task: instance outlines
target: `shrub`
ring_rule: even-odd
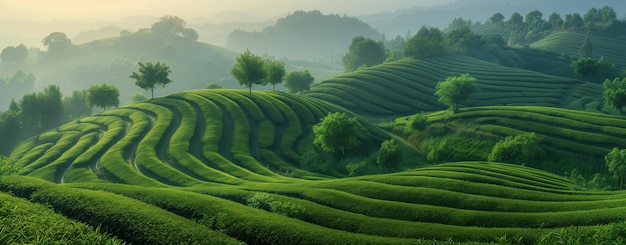
[[[489,161],[515,163],[526,163],[537,159],[545,154],[545,152],[541,147],[538,139],[534,132],[533,133],[529,133],[506,137],[503,141],[498,142],[493,148],[488,158]]]
[[[301,207],[301,205],[297,203],[287,202],[282,202],[274,199],[269,193],[265,193],[257,192],[251,197],[246,201],[248,206],[282,215],[294,218],[299,218],[304,213],[305,209]]]
[[[361,161],[359,162],[351,162],[346,165],[346,169],[347,171],[349,176],[359,176],[364,174],[367,166],[367,164],[365,161]]]
[[[16,162],[9,158],[8,157],[0,156],[0,176],[10,175],[19,173],[22,167],[17,164]]]
[[[405,130],[409,132],[413,130],[423,130],[428,124],[427,122],[428,118],[426,114],[424,113],[419,113],[410,117]]]
[[[385,169],[392,169],[396,167],[402,158],[402,153],[398,145],[394,139],[383,141],[376,157],[376,161],[380,168]]]
[[[300,167],[305,170],[318,173],[325,173],[331,170],[332,165],[330,160],[329,160],[323,155],[314,150],[311,150],[301,156]]]

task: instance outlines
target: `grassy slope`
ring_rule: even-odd
[[[535,132],[539,138],[541,144],[549,153],[542,162],[532,163],[526,165],[557,173],[561,173],[576,168],[586,174],[607,172],[602,158],[614,147],[626,148],[626,122],[622,116],[576,110],[548,107],[526,106],[482,106],[465,108],[455,115],[448,111],[442,111],[429,114],[429,126],[421,132],[417,133],[411,141],[427,154],[438,145],[444,144],[444,160],[486,160],[494,144],[505,137],[528,132]],[[396,120],[396,128],[403,128],[407,120],[405,116]]]
[[[531,48],[557,54],[562,54],[568,57],[572,55],[578,55],[581,46],[586,35],[582,33],[566,32],[556,32],[530,45]],[[607,37],[595,36],[590,36],[590,41],[593,46],[593,57],[597,58],[601,56],[621,67],[626,67],[626,41]]]
[[[325,81],[310,90],[307,95],[334,103],[363,115],[374,117],[387,117],[395,115],[405,115],[423,111],[434,111],[444,109],[443,105],[439,103],[434,95],[436,83],[443,80],[448,76],[455,76],[465,72],[477,78],[481,91],[472,96],[468,106],[493,105],[528,105],[573,108],[574,109],[602,110],[601,92],[596,84],[585,83],[572,79],[546,75],[530,71],[506,67],[460,55],[449,56],[420,59],[406,59],[396,62],[388,63],[352,73],[344,74]]]
[[[540,235],[566,227],[577,226],[581,233],[590,232],[598,225],[625,221],[626,194],[622,192],[587,192],[571,191],[572,183],[556,175],[522,166],[479,162],[445,164],[392,174],[325,180],[305,180],[289,183],[261,183],[234,185],[200,185],[192,187],[144,187],[128,185],[87,183],[59,185],[22,176],[6,177],[0,180],[0,190],[39,203],[45,203],[67,217],[89,224],[101,224],[101,229],[127,241],[138,242],[155,242],[159,236],[165,243],[174,239],[186,239],[210,244],[230,241],[223,234],[247,243],[262,244],[429,244],[424,239],[494,242],[503,237],[520,239],[526,243],[535,243]],[[246,200],[260,192],[270,193],[270,198],[300,212],[270,212],[246,206]]]
[[[319,100],[277,92],[255,92],[250,100],[245,90],[195,90],[152,100],[149,102],[127,106],[84,118],[45,133],[26,142],[17,148],[11,157],[26,167],[22,173],[58,183],[85,182],[112,182],[154,186],[164,185],[187,186],[208,182],[213,183],[241,184],[251,182],[290,182],[302,179],[324,179],[328,176],[305,171],[299,168],[300,156],[313,148],[312,126],[330,112],[343,111],[339,108]],[[388,133],[361,120],[364,128],[359,135],[366,152],[375,150],[381,142],[392,137]]]

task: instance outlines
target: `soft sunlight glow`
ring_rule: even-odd
[[[252,13],[269,18],[298,10],[310,10],[317,9],[327,13],[332,13],[354,15],[361,15],[394,10],[401,8],[420,6],[429,6],[445,4],[452,1],[428,0],[344,0],[340,1],[332,0],[304,1],[282,0],[266,0],[262,1],[252,0],[181,0],[175,1],[165,0],[55,0],[0,0],[0,19],[16,19],[36,21],[67,20],[113,20],[132,15],[143,15],[160,16],[168,14],[180,16],[184,18],[206,17],[220,12],[233,11]]]

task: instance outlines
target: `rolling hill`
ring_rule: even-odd
[[[583,82],[573,79],[553,76],[521,69],[507,67],[461,55],[448,56],[419,59],[409,59],[388,63],[351,73],[343,74],[324,81],[310,90],[306,95],[334,103],[360,114],[375,117],[384,117],[405,115],[425,111],[437,111],[445,108],[434,95],[435,87],[438,81],[442,81],[449,76],[457,76],[463,73],[467,73],[476,78],[481,91],[472,96],[467,106],[498,105],[527,105],[559,107],[597,111],[604,111],[601,85]]]
[[[556,54],[562,54],[568,57],[574,55],[578,55],[581,46],[586,34],[573,32],[556,32],[530,45],[531,48]],[[593,46],[593,57],[596,58],[603,57],[621,67],[626,67],[626,40],[592,35],[590,37],[590,41]]]
[[[525,70],[506,67],[461,55],[421,59],[405,59],[345,74],[326,80],[306,93],[298,95],[268,91],[256,91],[249,98],[247,91],[226,89],[186,91],[84,117],[25,141],[9,156],[23,167],[19,175],[0,177],[0,197],[9,197],[0,203],[1,224],[9,224],[11,218],[32,224],[27,232],[15,225],[0,228],[0,243],[37,243],[37,236],[86,237],[100,244],[169,244],[181,242],[199,244],[487,244],[554,244],[565,240],[583,243],[620,242],[626,229],[626,193],[622,191],[579,191],[576,183],[558,175],[572,168],[598,172],[597,161],[613,147],[626,147],[626,124],[621,116],[600,113],[604,108],[599,85]],[[323,174],[310,171],[301,165],[301,158],[313,148],[312,126],[330,112],[344,112],[359,118],[361,149],[369,162],[383,140],[397,139],[403,152],[403,160],[397,172],[350,177],[335,171]],[[446,149],[458,151],[459,161],[422,167],[426,158],[420,145],[414,146],[369,122],[393,119],[402,127],[410,114],[429,110],[428,123],[433,128],[425,130],[423,136],[464,130],[467,141],[485,141],[475,145],[449,141]],[[485,153],[495,141],[524,132],[536,132],[543,146],[552,151],[587,157],[575,163],[561,161],[528,163],[523,166],[470,159]],[[469,73],[477,78],[482,91],[474,95],[468,106],[455,115],[445,110],[433,94],[436,82],[460,73]],[[56,232],[50,231],[42,220],[61,219]],[[26,220],[22,211],[41,213],[41,220]]]
[[[280,92],[255,92],[250,99],[244,90],[197,90],[189,92],[174,94],[145,103],[127,106],[86,117],[35,137],[17,147],[11,157],[24,167],[22,174],[38,177],[56,183],[89,182],[110,182],[149,186],[190,186],[208,182],[213,183],[239,184],[251,181],[260,182],[288,182],[297,179],[324,179],[329,177],[299,169],[300,156],[313,149],[312,125],[317,123],[330,112],[344,111],[333,105],[319,100],[303,97],[298,97]],[[359,136],[364,151],[377,149],[381,142],[392,137],[388,133],[361,120],[364,129]]]
[[[480,162],[461,162],[434,166],[392,174],[366,176],[346,179],[312,180],[301,180],[289,183],[276,179],[275,183],[255,182],[233,185],[213,184],[188,187],[145,187],[130,185],[86,183],[58,185],[29,177],[15,176],[0,179],[0,190],[48,206],[66,217],[94,226],[127,242],[138,243],[165,244],[178,241],[201,244],[230,244],[239,241],[254,244],[431,244],[433,240],[463,242],[506,242],[525,244],[551,244],[553,233],[568,239],[573,234],[582,241],[592,241],[594,234],[622,229],[624,220],[626,196],[623,192],[605,192],[571,191],[573,184],[562,177],[522,166]],[[270,207],[251,206],[252,200]]]

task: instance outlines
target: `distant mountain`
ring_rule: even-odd
[[[356,36],[368,37],[377,40],[381,39],[382,35],[367,24],[353,17],[341,16],[334,14],[325,15],[318,11],[297,11],[283,18],[279,19],[274,26],[268,27],[259,32],[252,32],[237,30],[228,35],[227,48],[239,51],[247,49],[255,53],[266,54],[277,57],[286,57],[290,59],[301,59],[308,58],[321,59],[325,57],[340,57],[346,52],[352,38]]]
[[[545,19],[551,12],[557,12],[563,15],[569,13],[579,13],[583,14],[592,7],[599,8],[606,5],[614,7],[620,19],[626,14],[626,4],[621,0],[601,0],[597,1],[577,0],[554,0],[550,1],[536,0],[459,0],[449,4],[432,7],[416,7],[389,12],[357,17],[388,37],[392,37],[398,35],[404,36],[410,30],[413,34],[423,25],[444,28],[455,18],[469,19],[475,22],[479,21],[483,22],[495,13],[499,12],[508,19],[512,13],[517,12],[524,16],[530,11],[537,10],[543,12]]]

